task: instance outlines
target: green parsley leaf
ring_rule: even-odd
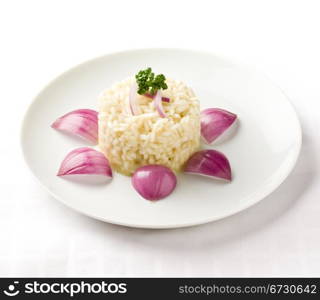
[[[136,81],[138,85],[138,89],[137,93],[142,95],[146,93],[149,93],[153,95],[160,89],[167,89],[168,87],[166,83],[165,84],[166,77],[162,74],[156,75],[153,73],[151,68],[148,68],[144,70],[141,70],[135,75]]]

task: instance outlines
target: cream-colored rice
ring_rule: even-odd
[[[163,96],[170,98],[170,103],[163,102],[164,110],[168,117],[162,119],[155,109],[153,100],[144,96],[138,95],[136,100],[141,113],[134,116],[131,115],[128,101],[130,88],[135,79],[130,78],[121,82],[115,84],[100,95],[99,100],[99,147],[109,160],[113,168],[122,173],[127,175],[131,175],[137,167],[149,164],[160,164],[168,167],[175,171],[179,171],[182,166],[194,151],[198,150],[200,137],[200,120],[199,103],[193,91],[182,82],[170,79],[165,80],[169,88],[163,91]]]

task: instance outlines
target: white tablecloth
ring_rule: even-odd
[[[1,135],[0,154],[1,161],[0,176],[0,276],[320,276],[320,144],[319,139],[320,117],[320,49],[318,29],[320,25],[318,1],[199,1],[164,1],[156,8],[148,1],[9,1],[0,3],[0,68],[1,104],[0,131]],[[19,143],[21,121],[29,103],[43,85],[66,69],[86,59],[115,50],[157,46],[166,47],[183,47],[209,50],[242,60],[264,71],[289,95],[299,114],[303,129],[303,147],[297,166],[285,182],[271,195],[253,207],[236,215],[217,222],[190,228],[170,230],[154,230],[132,229],[103,223],[81,215],[65,207],[46,193],[32,176],[23,161]]]

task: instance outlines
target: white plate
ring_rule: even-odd
[[[301,144],[301,128],[295,112],[285,95],[265,77],[248,68],[209,53],[174,49],[144,49],[111,54],[84,63],[64,73],[43,89],[30,106],[24,121],[22,133],[22,146],[27,163],[34,174],[53,196],[68,206],[82,213],[97,219],[112,223],[135,227],[156,228],[171,228],[195,225],[217,220],[241,211],[259,201],[278,187],[291,171],[297,159]],[[50,128],[50,124],[58,117],[72,110],[80,108],[97,108],[97,97],[100,92],[115,82],[125,78],[148,66],[152,67],[155,71],[183,81],[193,88],[199,98],[202,109],[210,107],[220,107],[239,114],[240,126],[235,136],[228,141],[213,148],[224,152],[230,160],[233,172],[233,183],[224,183],[206,178],[189,175],[179,175],[177,188],[169,197],[155,203],[144,200],[135,191],[131,185],[130,178],[117,174],[109,184],[83,184],[57,177],[56,172],[63,158],[73,148],[87,144],[69,137]]]

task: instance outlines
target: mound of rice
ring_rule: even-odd
[[[200,118],[199,103],[193,91],[182,82],[170,79],[165,80],[169,88],[163,91],[163,96],[170,98],[170,103],[163,102],[163,107],[167,117],[162,119],[155,109],[153,100],[144,96],[138,95],[136,100],[141,111],[141,114],[133,116],[130,112],[128,100],[130,88],[135,78],[130,78],[121,82],[115,84],[100,95],[99,100],[99,148],[106,156],[115,170],[126,175],[131,175],[137,167],[149,164],[160,164],[168,167],[175,171],[179,171],[190,155],[198,149],[200,141]]]

